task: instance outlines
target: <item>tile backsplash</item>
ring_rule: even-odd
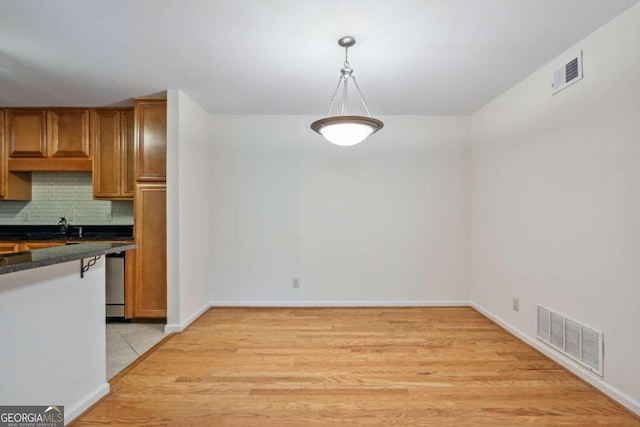
[[[133,201],[107,201],[93,200],[92,189],[92,172],[32,172],[32,201],[0,201],[0,225],[55,225],[61,216],[66,217],[69,224],[88,225],[133,225]]]

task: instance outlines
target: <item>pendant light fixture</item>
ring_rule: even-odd
[[[339,39],[338,44],[345,48],[345,55],[344,66],[340,71],[341,75],[337,86],[332,98],[325,118],[316,121],[311,124],[311,128],[316,132],[320,134],[331,143],[341,146],[348,146],[355,145],[361,142],[369,136],[382,128],[383,124],[380,120],[373,118],[358,85],[348,60],[348,48],[355,44],[355,38],[350,36],[346,36]],[[347,114],[348,83],[351,79],[359,95],[368,116],[356,116]],[[330,113],[341,85],[342,85],[342,100],[341,104],[340,115],[333,116],[329,116]]]

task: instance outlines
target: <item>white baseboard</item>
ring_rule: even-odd
[[[106,395],[110,392],[110,387],[109,383],[105,383],[92,391],[82,400],[69,407],[65,406],[65,425],[69,424],[76,418],[88,409]]]
[[[172,333],[179,333],[183,331],[187,327],[195,320],[203,314],[211,307],[211,303],[207,303],[196,312],[189,317],[189,318],[178,324],[169,324],[165,325],[165,329],[164,330],[165,334]]]
[[[572,361],[561,356],[546,345],[535,338],[529,336],[492,313],[472,301],[471,306],[516,337],[547,356],[577,376],[593,386],[634,413],[640,416],[640,402],[611,385],[605,381],[587,371]]]
[[[210,307],[433,307],[456,306],[471,306],[470,301],[464,300],[438,301],[393,300],[338,301],[334,300],[322,301],[261,301],[263,300],[253,301],[240,300],[236,301],[212,301]]]

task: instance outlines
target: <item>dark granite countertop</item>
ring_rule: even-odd
[[[105,241],[131,241],[134,239],[133,234],[133,226],[129,225],[117,225],[113,226],[95,225],[70,225],[67,233],[62,233],[57,225],[0,225],[0,241],[61,241],[65,242],[69,241],[78,242]],[[79,233],[82,228],[82,234]]]
[[[25,270],[87,258],[125,251],[136,248],[136,244],[118,243],[109,244],[89,243],[79,243],[69,245],[23,252],[19,252],[0,255],[0,275]]]

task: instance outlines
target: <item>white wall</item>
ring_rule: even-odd
[[[309,125],[317,116],[216,116],[212,118],[212,178],[198,187],[212,201],[208,219],[213,228],[207,238],[212,249],[211,259],[191,261],[208,263],[213,304],[298,305],[349,304],[423,304],[468,301],[468,119],[464,117],[382,117],[386,128],[360,145],[345,148],[332,145],[310,130]],[[300,277],[301,289],[292,289],[292,277]]]
[[[212,154],[211,117],[187,95],[180,91],[168,91],[168,195],[167,199],[168,243],[168,322],[167,331],[179,331],[185,327],[204,310],[208,308],[211,300],[210,277],[212,251],[210,242],[216,237],[212,232],[210,213],[213,201],[208,190],[211,180],[211,162]]]
[[[106,381],[105,292],[105,264],[104,256],[80,279],[80,260],[34,269],[0,275],[0,374],[0,404],[5,405],[64,405],[66,422],[71,421],[109,392],[109,385]]]
[[[637,5],[575,46],[584,51],[584,80],[551,97],[549,88],[550,74],[566,57],[562,55],[486,106],[471,117],[472,211],[471,221],[472,301],[484,310],[526,337],[535,341],[535,305],[539,303],[605,331],[604,383],[589,375],[590,380],[619,398],[640,414],[640,341],[637,328],[640,323],[640,190],[640,48],[640,5]],[[520,313],[511,310],[512,297],[520,297]]]

